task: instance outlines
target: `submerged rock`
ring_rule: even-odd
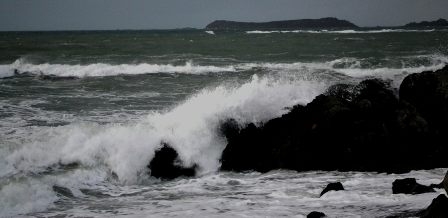
[[[332,183],[328,184],[325,188],[321,193],[320,196],[322,196],[326,193],[330,191],[338,191],[345,190],[342,184],[343,183],[337,182],[336,183]]]
[[[196,171],[197,166],[195,165],[191,167],[184,167],[179,159],[177,151],[165,144],[159,149],[155,153],[155,155],[148,166],[151,176],[158,178],[165,179],[173,179],[182,176],[194,176]]]
[[[251,123],[243,127],[236,126],[233,121],[224,122],[222,129],[228,143],[223,152],[221,170],[240,171],[253,170],[263,172],[280,168],[300,171],[315,170],[372,171],[395,173],[403,173],[415,169],[424,169],[448,166],[446,159],[448,152],[445,136],[448,132],[448,97],[448,67],[435,72],[408,75],[401,86],[399,96],[391,88],[388,81],[373,79],[366,80],[357,85],[337,85],[330,87],[326,93],[318,96],[306,106],[295,105],[289,113],[258,126]]]
[[[325,214],[321,212],[314,211],[310,213],[307,215],[307,218],[322,218],[327,216]]]
[[[434,199],[428,208],[419,213],[420,217],[425,218],[447,218],[448,216],[448,199],[445,195],[441,194],[441,195]]]
[[[74,197],[74,196],[70,189],[62,186],[54,185],[52,187],[53,191],[60,195],[67,197]]]
[[[429,186],[422,185],[418,183],[417,183],[415,178],[407,178],[403,179],[398,179],[394,181],[392,185],[393,194],[419,194],[431,192],[435,192],[435,190]]]

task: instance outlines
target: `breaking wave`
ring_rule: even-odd
[[[240,72],[257,69],[265,69],[266,72],[313,74],[317,71],[325,71],[329,73],[342,74],[354,78],[361,78],[371,76],[379,77],[385,79],[394,79],[397,75],[421,72],[431,70],[432,71],[443,68],[448,62],[448,57],[444,55],[436,54],[432,55],[427,55],[403,57],[398,66],[394,67],[385,67],[372,65],[368,59],[346,58],[341,58],[323,62],[304,62],[282,63],[257,62],[249,63],[241,63],[222,66],[209,66],[196,65],[191,62],[187,62],[183,65],[164,65],[143,63],[134,65],[130,64],[111,65],[111,64],[100,63],[85,65],[49,64],[32,64],[20,59],[9,65],[0,65],[0,78],[10,77],[22,74],[30,75],[49,75],[59,77],[98,77],[122,75],[132,75],[162,73],[193,74],[227,73]]]
[[[50,63],[40,64],[34,64],[28,63],[24,60],[20,59],[9,65],[0,65],[0,78],[5,77],[10,77],[15,75],[15,72],[20,73],[28,73],[38,75],[42,74],[45,75],[50,75],[62,77],[99,77],[103,76],[126,75],[151,74],[152,73],[171,73],[194,74],[201,74],[217,72],[234,72],[235,68],[231,66],[226,67],[212,66],[206,66],[196,65],[191,62],[186,62],[185,65],[157,64],[151,64],[143,63],[134,65],[130,64],[110,65],[112,64],[99,63],[87,65],[48,64]]]

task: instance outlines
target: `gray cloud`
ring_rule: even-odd
[[[412,21],[429,20],[440,18],[448,19],[448,0],[442,0],[219,0],[91,0],[0,0],[0,30],[61,30],[122,29],[164,29],[188,27],[202,28],[208,23],[217,19],[222,19],[242,21],[264,21],[288,19],[313,18],[327,17],[331,16],[349,20],[360,26],[374,26],[379,25],[388,26],[401,25]]]

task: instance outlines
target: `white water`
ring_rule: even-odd
[[[220,217],[304,217],[312,211],[322,211],[330,217],[385,217],[398,212],[419,210],[427,207],[436,196],[445,192],[438,188],[435,193],[429,193],[417,195],[392,194],[392,182],[396,179],[411,177],[416,178],[419,183],[427,185],[440,182],[447,169],[436,169],[427,171],[414,171],[404,175],[350,172],[346,173],[336,172],[312,172],[300,173],[289,171],[274,171],[266,174],[252,173],[239,174],[233,173],[225,173],[213,174],[191,179],[179,179],[171,182],[157,183],[149,183],[138,185],[126,186],[110,184],[106,185],[95,180],[104,179],[102,174],[94,171],[77,170],[70,175],[64,175],[65,179],[48,176],[40,180],[41,184],[16,184],[4,187],[0,192],[0,216],[12,216],[26,212],[48,210],[38,215],[46,216],[66,215],[70,216],[117,217]],[[346,191],[330,192],[319,198],[319,194],[328,183],[339,181],[344,185]],[[53,184],[69,187],[74,196],[69,198],[58,195],[47,188]],[[80,187],[96,190],[102,195],[96,196],[80,191]],[[74,186],[73,183],[82,181],[81,185]],[[68,207],[63,203],[69,203],[73,206]]]
[[[93,184],[116,176],[119,184],[137,184],[146,179],[148,173],[146,167],[153,156],[156,149],[160,146],[161,142],[167,142],[177,150],[183,162],[187,166],[195,163],[200,166],[199,176],[215,172],[219,166],[219,158],[226,142],[218,133],[217,129],[220,122],[228,118],[236,118],[240,123],[255,122],[261,122],[280,115],[286,111],[285,107],[309,102],[327,86],[324,82],[304,80],[295,76],[276,78],[254,76],[250,81],[240,86],[230,85],[224,85],[201,91],[172,109],[162,113],[154,112],[132,124],[122,125],[117,124],[101,125],[93,123],[74,123],[69,125],[57,127],[41,127],[28,134],[25,141],[21,138],[10,138],[11,141],[2,142],[0,153],[2,157],[0,161],[0,178],[18,178],[22,182],[3,181],[0,197],[0,207],[5,214],[15,214],[17,209],[25,202],[39,201],[39,204],[22,208],[21,213],[36,211],[41,211],[44,205],[49,206],[56,199],[51,190],[51,185],[66,179],[67,175],[52,176],[44,181],[32,176],[48,172],[48,167],[76,162],[87,168],[83,177],[93,177]],[[90,184],[88,179],[81,179],[77,183],[69,185],[78,188],[83,185]],[[18,145],[12,150],[8,144]],[[25,198],[25,193],[35,193]],[[23,197],[11,198],[12,194]]]
[[[145,63],[133,65],[131,64],[127,64],[113,65],[101,63],[86,65],[47,64],[31,64],[26,62],[25,60],[20,59],[9,65],[0,65],[0,78],[5,77],[9,77],[14,75],[14,70],[17,70],[21,73],[26,72],[36,74],[51,75],[63,77],[67,77],[71,76],[78,77],[98,77],[103,76],[126,75],[151,74],[152,73],[171,73],[194,74],[201,74],[215,72],[233,72],[236,70],[231,66],[227,67],[209,66],[205,66],[195,65],[190,62],[185,63],[185,65],[157,64],[149,64]]]
[[[300,216],[323,207],[327,213],[344,216],[356,215],[359,211],[348,209],[346,215],[337,211],[347,205],[357,205],[373,208],[365,214],[375,213],[385,206],[403,209],[416,209],[434,197],[432,193],[420,198],[390,195],[390,185],[394,175],[387,176],[365,173],[351,179],[346,178],[344,185],[351,186],[355,191],[331,194],[319,200],[316,196],[326,182],[342,179],[340,175],[327,176],[316,173],[309,178],[305,174],[285,173],[269,175],[237,175],[215,174],[219,166],[219,158],[226,142],[218,133],[217,129],[220,122],[228,118],[234,118],[241,124],[252,122],[262,122],[287,112],[285,108],[298,104],[306,104],[332,84],[314,74],[320,70],[327,70],[355,78],[373,76],[400,80],[404,74],[441,68],[448,62],[445,56],[433,56],[431,65],[418,67],[361,69],[360,60],[347,58],[320,63],[248,63],[225,67],[185,65],[180,67],[172,66],[171,72],[189,72],[185,67],[197,73],[219,72],[223,69],[238,71],[265,68],[272,72],[282,72],[281,76],[266,75],[261,77],[255,75],[243,85],[225,84],[201,90],[183,102],[162,112],[153,112],[129,124],[110,124],[102,125],[92,122],[73,122],[69,125],[56,127],[42,127],[26,129],[26,137],[6,137],[0,143],[0,216],[12,216],[51,209],[61,198],[52,189],[53,184],[69,188],[75,197],[88,198],[79,190],[84,188],[100,190],[109,193],[118,189],[118,195],[129,192],[129,186],[148,193],[150,201],[154,194],[181,195],[186,192],[200,196],[192,203],[187,199],[159,201],[159,204],[166,204],[175,211],[177,216],[184,210],[190,211],[189,216],[202,215],[195,207],[219,208],[224,206],[223,218],[237,214],[251,216]],[[153,184],[145,168],[162,142],[167,142],[178,151],[184,165],[198,164],[200,178],[164,184],[169,188],[161,191],[144,185]],[[49,64],[35,65],[24,63],[13,63],[15,69],[61,76],[107,76],[119,74],[143,73],[147,70],[134,70],[144,65],[117,65],[95,64],[83,66]],[[141,212],[133,211],[131,206],[124,209],[125,213],[141,216],[154,212],[160,216],[172,215],[164,209],[146,204],[141,207]],[[443,170],[414,172],[411,176],[417,175],[424,183],[437,181]],[[65,211],[77,215],[95,215],[95,211],[80,207]],[[216,197],[206,198],[223,185],[229,196],[222,199]],[[57,171],[59,164],[81,163],[78,169]],[[235,193],[228,181],[236,179],[241,185],[239,192],[246,190],[247,195]],[[132,202],[143,203],[137,196]],[[211,216],[217,211],[203,212]],[[366,186],[365,181],[378,184]],[[290,187],[283,190],[277,187]],[[228,197],[233,195],[237,200]]]
[[[198,74],[219,73],[228,72],[239,72],[259,68],[265,68],[271,71],[297,73],[312,73],[316,71],[323,70],[343,74],[350,77],[361,78],[373,76],[385,79],[390,79],[395,80],[399,83],[402,81],[396,79],[396,76],[404,75],[426,71],[432,71],[443,68],[448,62],[448,56],[433,54],[435,55],[415,56],[408,57],[409,60],[416,59],[425,59],[429,60],[430,64],[426,65],[413,66],[403,62],[401,67],[397,68],[383,67],[377,67],[365,68],[361,67],[362,63],[367,61],[362,59],[350,58],[343,58],[325,62],[305,62],[283,63],[272,63],[264,62],[246,63],[223,66],[206,66],[196,65],[191,62],[186,62],[185,65],[173,65],[143,64],[132,65],[128,64],[114,65],[102,63],[83,65],[49,64],[31,64],[22,59],[17,60],[13,63],[8,65],[0,65],[0,78],[9,77],[14,75],[14,69],[21,73],[27,72],[37,75],[50,75],[62,77],[66,77],[70,76],[77,77],[96,77],[122,75],[131,75],[161,73]]]

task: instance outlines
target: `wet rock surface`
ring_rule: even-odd
[[[307,215],[307,218],[322,218],[327,216],[325,214],[321,212],[314,211],[310,213]]]
[[[408,75],[401,85],[398,93],[391,89],[387,81],[372,79],[366,80],[357,85],[348,85],[344,84],[332,86],[326,93],[318,96],[306,106],[297,105],[292,108],[289,113],[260,125],[251,123],[242,128],[230,120],[222,124],[228,143],[221,157],[221,170],[232,171],[254,171],[265,172],[275,169],[288,169],[300,171],[317,170],[361,171],[372,171],[392,173],[403,173],[411,170],[447,167],[446,158],[448,154],[445,137],[448,132],[447,126],[448,118],[448,67],[434,72],[426,72]]]
[[[332,191],[340,191],[345,190],[342,184],[343,183],[337,182],[336,183],[332,183],[328,184],[325,188],[321,193],[320,196],[322,196],[326,193]]]
[[[398,179],[394,181],[392,185],[393,194],[420,194],[424,193],[435,192],[435,190],[429,186],[422,185],[418,183],[417,183],[415,178],[407,178],[403,179]]]
[[[434,199],[428,208],[427,208],[419,213],[419,217],[426,218],[444,218],[448,217],[448,198],[444,195],[442,194],[438,196],[438,197]]]
[[[194,176],[197,166],[195,165],[191,167],[184,167],[179,159],[177,151],[172,148],[169,145],[165,144],[158,150],[157,150],[154,157],[148,166],[150,170],[150,175],[157,178],[166,179],[173,179],[182,176]]]

